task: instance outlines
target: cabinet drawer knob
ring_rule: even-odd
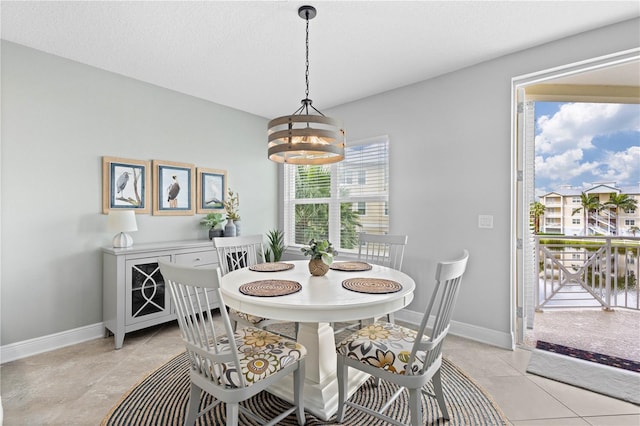
[[[195,261],[199,261],[202,259],[198,258],[195,258]]]

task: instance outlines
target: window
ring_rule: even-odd
[[[572,220],[572,224],[577,225],[579,225],[581,221],[579,220],[581,219],[575,218],[573,219]]]
[[[580,204],[581,202],[581,198],[579,197],[572,197],[572,203],[576,204]]]
[[[388,136],[382,136],[362,141],[349,143],[345,151],[345,159],[339,163],[327,165],[305,165],[301,166],[285,164],[283,176],[284,182],[283,207],[286,244],[290,246],[305,245],[313,238],[320,239],[329,239],[337,249],[348,250],[357,250],[358,232],[385,234],[389,233],[388,200]]]
[[[625,219],[625,225],[628,226],[635,226],[635,220],[633,219]]]

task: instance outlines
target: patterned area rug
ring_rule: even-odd
[[[149,375],[127,393],[105,418],[102,422],[103,426],[124,425],[128,426],[145,425],[183,425],[188,403],[190,382],[188,372],[188,361],[186,353],[182,353]],[[442,369],[443,392],[451,418],[450,423],[441,419],[435,398],[423,397],[423,408],[426,415],[425,425],[458,425],[462,426],[503,425],[507,424],[504,415],[487,394],[462,371],[448,360],[444,359]],[[350,399],[374,409],[382,404],[386,397],[393,394],[395,386],[381,381],[376,388],[369,379]],[[266,418],[272,418],[290,404],[267,392],[262,392],[242,404]],[[343,425],[354,425],[381,426],[387,424],[348,407]],[[403,393],[388,410],[386,414],[408,424],[409,415],[407,394]],[[196,425],[225,425],[225,404],[221,404],[203,417],[197,420]],[[323,422],[306,412],[306,424],[311,426],[318,425],[333,425],[338,423]],[[297,425],[294,414],[285,419],[280,425]],[[241,415],[240,425],[256,425],[254,422]],[[209,404],[213,398],[207,394],[201,401],[201,408]]]
[[[606,365],[631,371],[640,373],[640,362],[625,359],[613,356],[578,349],[538,340],[535,348],[588,361]]]

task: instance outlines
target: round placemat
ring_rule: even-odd
[[[371,270],[372,266],[366,262],[354,261],[345,261],[343,262],[336,262],[332,263],[330,267],[332,270],[347,271],[364,271]]]
[[[374,278],[352,278],[343,281],[342,286],[346,289],[357,292],[364,293],[368,293],[381,294],[398,292],[402,289],[402,285],[394,281],[390,280]]]
[[[287,295],[300,291],[302,287],[298,282],[285,280],[260,280],[241,285],[239,288],[240,292],[246,295],[262,297],[269,297]]]
[[[294,268],[294,265],[289,263],[275,262],[270,262],[272,263],[266,262],[268,263],[262,263],[250,266],[249,269],[253,271],[262,272],[275,272],[288,270]]]

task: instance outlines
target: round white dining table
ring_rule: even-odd
[[[291,269],[277,272],[259,272],[244,268],[229,273],[222,277],[221,288],[225,304],[234,309],[254,315],[279,320],[299,322],[299,329],[297,339],[307,350],[304,395],[305,409],[324,420],[329,420],[337,410],[338,397],[334,332],[331,323],[372,318],[402,309],[412,301],[415,288],[415,281],[405,273],[387,267],[375,265],[368,271],[341,271],[331,269],[326,275],[318,277],[310,275],[307,261],[284,261],[295,266]],[[293,281],[300,284],[300,290],[289,295],[263,297],[244,294],[240,290],[241,285],[263,280],[280,280]],[[371,278],[387,280],[400,284],[401,289],[392,293],[374,294],[349,290],[343,287],[343,281],[351,278]],[[293,387],[291,378],[271,387],[269,391],[289,401],[293,401]],[[369,375],[351,370],[349,374],[349,390],[351,394],[367,379]]]

